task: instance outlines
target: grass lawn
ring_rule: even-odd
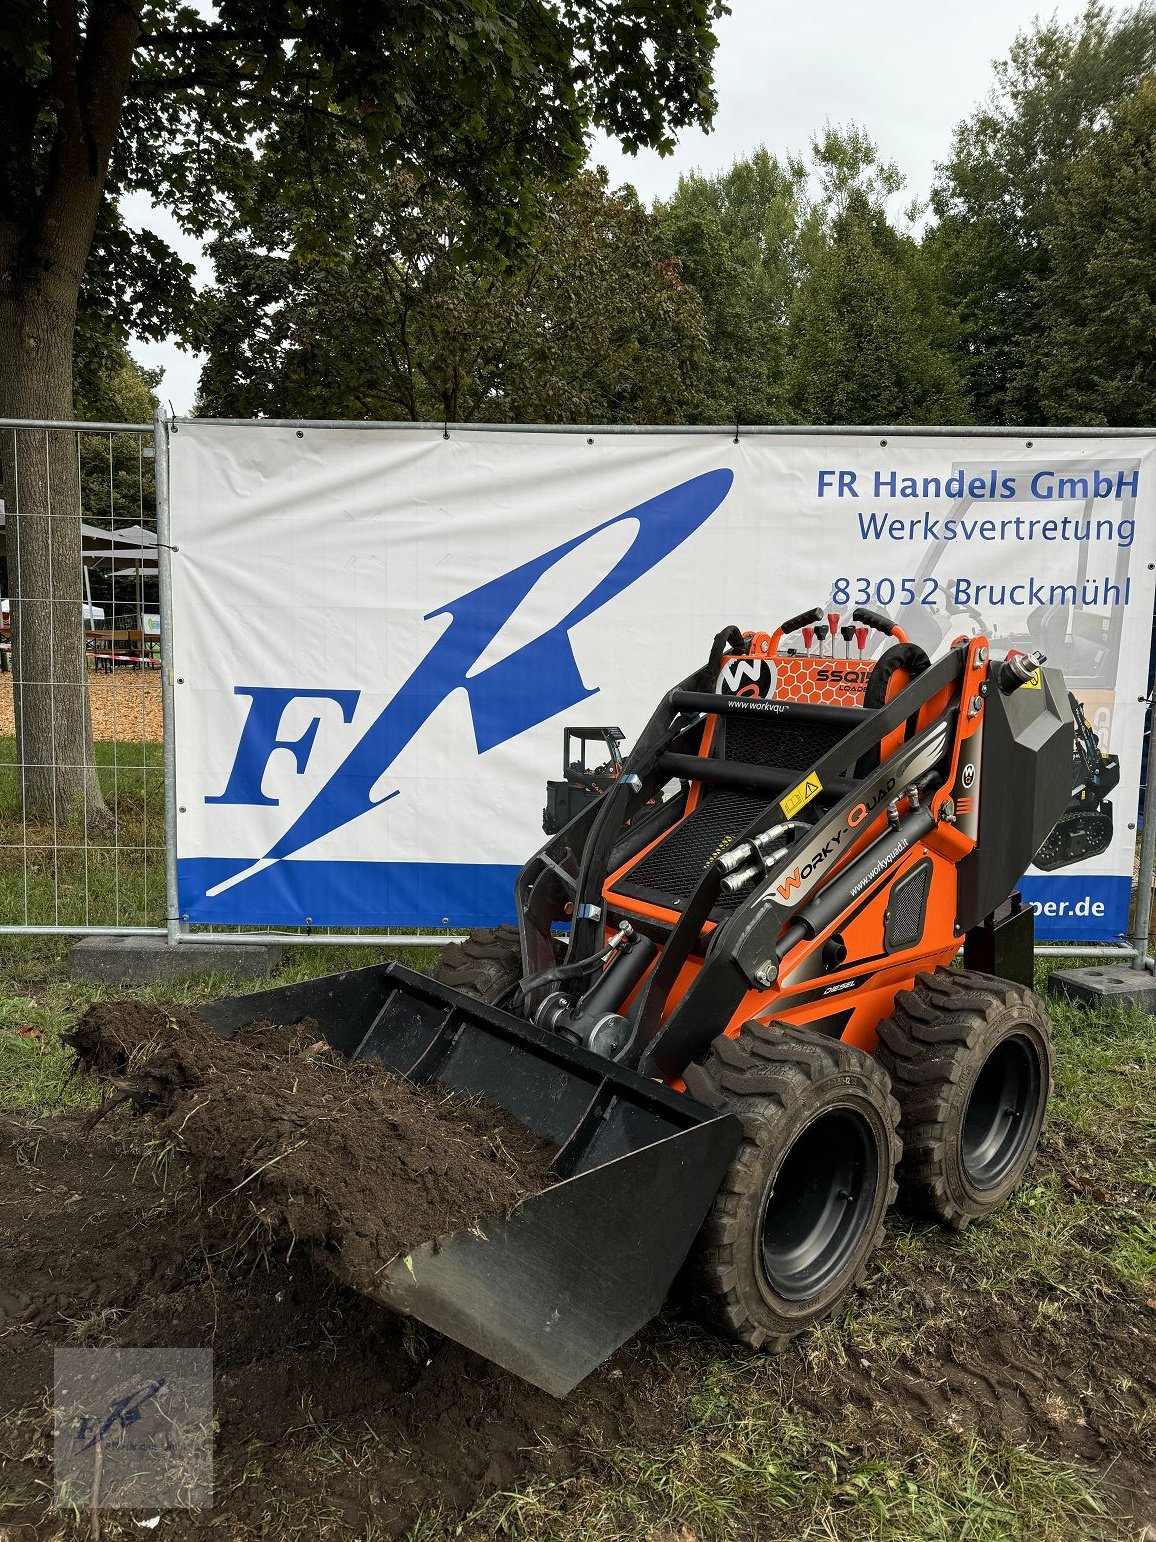
[[[69,926],[103,925],[158,926],[165,925],[164,820],[162,745],[124,741],[97,742],[96,756],[103,793],[115,826],[106,833],[84,833],[64,820],[26,825],[21,816],[20,786],[13,738],[0,737],[0,925]]]
[[[1130,1009],[1090,1013],[1051,1002],[1059,1066],[1041,1157],[1027,1184],[999,1215],[956,1237],[895,1214],[864,1288],[835,1320],[811,1332],[778,1359],[751,1358],[672,1312],[616,1357],[598,1385],[608,1398],[633,1379],[647,1388],[645,1427],[590,1432],[568,1452],[528,1451],[514,1479],[497,1472],[462,1504],[429,1505],[397,1530],[377,1488],[382,1439],[363,1410],[353,1418],[303,1408],[299,1426],[234,1477],[215,1530],[169,1530],[167,1516],[155,1535],[246,1537],[494,1537],[716,1542],[726,1539],[878,1539],[882,1542],[1068,1542],[1072,1539],[1156,1539],[1156,1019]],[[87,1005],[111,993],[67,979],[65,943],[51,938],[0,939],[0,1108],[33,1139],[57,1114],[95,1102],[94,1087],[74,1076],[60,1035]],[[0,1416],[0,1533],[44,1480],[44,1408]],[[330,947],[290,949],[278,984],[350,965],[350,954]],[[189,1004],[235,988],[227,979],[206,977],[181,987],[174,997]],[[0,911],[23,904],[23,873],[0,869]],[[121,859],[119,882],[149,912],[141,876]],[[131,1520],[106,1512],[104,1538],[140,1536]],[[50,1527],[11,1536],[88,1535],[88,1518],[55,1533]],[[403,961],[422,968],[432,950],[408,950]],[[151,1000],[174,1000],[172,988],[130,993]],[[368,964],[386,952],[359,948],[352,962]]]

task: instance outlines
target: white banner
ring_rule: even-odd
[[[1121,782],[1097,816],[1108,847],[1095,857],[1025,881],[1041,938],[1100,941],[1126,933],[1156,562],[1156,439],[1085,434],[1061,438],[863,434],[585,433],[214,424],[184,419],[173,427],[170,457],[180,907],[191,922],[321,928],[482,924],[510,918],[515,871],[541,843],[546,779],[559,776],[564,724],[621,725],[631,743],[665,691],[705,660],[720,626],[762,631],[814,604],[848,615],[856,604],[886,610],[933,656],[963,631],[988,630],[997,647],[1040,648],[1063,669],[1105,752],[1120,755]]]

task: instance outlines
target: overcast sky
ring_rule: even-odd
[[[650,152],[631,158],[602,136],[595,140],[592,158],[608,167],[613,185],[632,181],[646,202],[672,192],[681,172],[722,170],[764,142],[775,154],[802,153],[827,121],[840,126],[855,121],[872,135],[885,157],[896,161],[907,178],[907,193],[923,198],[930,189],[935,162],[946,155],[953,127],[985,96],[992,83],[992,61],[1004,57],[1014,37],[1040,15],[1071,19],[1083,10],[1083,0],[1059,0],[1051,6],[1028,0],[820,0],[802,4],[765,0],[731,0],[732,14],[720,24],[715,81],[719,107],[712,133],[685,132],[673,156],[662,158]],[[165,369],[159,394],[181,414],[191,408],[200,366],[196,357],[169,344],[133,346],[141,362]],[[194,260],[206,281],[211,273],[197,247],[175,232],[174,223],[140,196],[126,202],[128,220],[151,225]]]

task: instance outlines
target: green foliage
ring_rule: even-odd
[[[897,166],[879,161],[875,146],[855,127],[843,135],[831,129],[812,147],[821,191],[800,234],[802,268],[787,327],[788,389],[793,419],[805,423],[854,424],[935,424],[967,421],[969,413],[962,387],[947,348],[948,320],[937,299],[922,250],[913,238],[896,230],[887,216],[886,202],[904,186]]]
[[[903,186],[897,167],[881,161],[872,140],[854,126],[842,131],[830,127],[813,143],[810,168],[801,161],[779,162],[763,148],[722,175],[684,177],[670,202],[656,204],[660,240],[702,298],[709,342],[699,412],[700,421],[879,423],[967,421],[968,409],[949,353],[950,327],[919,244],[892,227],[885,205]]]
[[[81,290],[76,342],[77,392],[87,389],[83,373],[95,346],[122,350],[129,337],[158,342],[169,335],[185,336],[191,327],[197,308],[194,265],[180,259],[167,243],[152,231],[127,227],[116,204],[108,198],[101,208]]]
[[[946,323],[920,273],[920,250],[910,238],[898,235],[862,193],[855,191],[814,248],[791,312],[788,336],[790,361],[789,390],[794,419],[804,423],[851,424],[937,424],[968,421],[969,413],[957,370],[943,343]]]
[[[655,204],[660,246],[677,262],[682,276],[701,296],[709,341],[696,420],[709,423],[773,423],[782,421],[787,411],[785,388],[785,327],[797,271],[797,244],[805,192],[806,170],[799,161],[781,163],[762,146],[748,159],[736,162],[728,172],[716,176],[684,175],[670,201]]]
[[[1051,272],[1040,288],[1043,316],[1043,341],[1039,388],[1047,421],[1123,426],[1156,423],[1156,77],[1149,77],[1130,95],[1115,103],[1108,122],[1074,163],[1057,198],[1055,222],[1045,233]]]
[[[108,0],[65,3],[54,27],[44,5],[18,0],[0,29],[0,227],[17,276],[32,277],[40,263],[63,267],[58,210],[70,199],[104,199],[86,283],[91,294],[140,335],[164,333],[189,308],[191,274],[155,235],[127,230],[115,211],[119,192],[143,188],[195,235],[221,227],[271,156],[308,163],[329,209],[353,216],[357,190],[345,150],[354,135],[375,164],[455,189],[469,207],[483,211],[497,236],[510,239],[521,228],[521,191],[530,177],[564,181],[581,163],[590,127],[602,127],[629,148],[648,145],[669,152],[675,129],[710,122],[715,105],[710,75],[722,0],[608,0],[560,0],[372,0],[366,5],[338,7],[312,0],[288,8],[272,0],[232,0],[208,10],[172,0],[153,0],[137,14]],[[76,156],[78,123],[88,138],[87,162]]]
[[[1008,60],[996,65],[996,88],[988,102],[957,129],[951,156],[941,170],[932,201],[940,222],[928,241],[949,302],[958,310],[961,327],[961,359],[977,420],[991,424],[1048,422],[1039,375],[1042,336],[1050,329],[1047,308],[1058,296],[1047,289],[1057,247],[1044,234],[1056,227],[1070,166],[1102,129],[1114,103],[1129,95],[1156,64],[1156,10],[1146,4],[1116,13],[1094,0],[1078,21],[1066,27],[1054,19],[1017,38]]]
[[[129,423],[147,423],[152,419],[157,403],[155,391],[163,372],[144,368],[136,362],[119,336],[108,332],[98,317],[82,310],[78,323],[74,354],[74,396],[76,417],[81,420]]]
[[[201,341],[208,355],[200,389],[200,410],[213,414],[563,422],[665,422],[683,419],[695,401],[695,363],[704,343],[698,298],[655,248],[651,221],[631,190],[610,193],[603,174],[584,173],[550,197],[542,186],[527,191],[523,211],[527,241],[510,256],[493,247],[465,199],[452,189],[419,184],[407,173],[380,174],[361,156],[361,195],[350,218],[332,226],[301,183],[278,181],[255,208],[250,224],[212,247],[218,276]]]

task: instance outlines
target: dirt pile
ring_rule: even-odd
[[[436,1087],[414,1087],[371,1060],[352,1064],[332,1052],[308,1021],[289,1029],[255,1022],[228,1041],[217,1036],[191,1011],[122,1002],[98,1004],[83,1016],[69,1038],[82,1064],[106,1078],[111,1090],[105,1107],[126,1101],[155,1121],[154,1149],[164,1158],[176,1151],[186,1162],[198,1189],[199,1209],[219,1247],[225,1242],[261,1247],[265,1242],[311,1245],[338,1276],[358,1289],[371,1290],[387,1263],[422,1243],[506,1212],[543,1187],[553,1151],[500,1109],[459,1098]]]
[[[1087,1467],[1136,1525],[1117,1534],[1136,1537],[1156,1514],[1156,1364],[1153,1357],[1155,1312],[1106,1281],[1080,1301],[1026,1274],[1013,1292],[993,1297],[983,1258],[938,1233],[893,1233],[861,1305],[846,1324],[811,1336],[778,1358],[752,1359],[686,1322],[656,1322],[560,1403],[342,1285],[304,1247],[285,1254],[217,1256],[201,1232],[194,1181],[183,1163],[159,1160],[151,1123],[117,1113],[89,1131],[77,1114],[37,1121],[0,1115],[0,1538],[13,1542],[88,1535],[50,1510],[52,1349],[69,1345],[210,1347],[214,1350],[215,1507],[207,1512],[165,1512],[162,1535],[183,1542],[224,1538],[495,1536],[502,1500],[460,1534],[459,1519],[479,1499],[541,1480],[572,1479],[567,1494],[621,1488],[642,1465],[657,1472],[711,1456],[742,1463],[744,1425],[785,1408],[794,1427],[813,1429],[816,1474],[836,1460],[850,1492],[860,1463],[901,1466],[928,1430],[1023,1445]],[[750,1536],[801,1535],[776,1519],[775,1459],[764,1493],[746,1486]],[[144,1535],[127,1512],[103,1520],[108,1542]],[[857,1510],[843,1530],[837,1492],[825,1520],[833,1535],[859,1535]],[[901,1345],[883,1343],[871,1323],[881,1315],[905,1325]],[[654,1497],[654,1538],[678,1534],[661,1525],[662,1499]],[[893,1246],[900,1236],[909,1247],[900,1265]]]
[[[514,1487],[528,1471],[561,1477],[589,1463],[589,1448],[652,1427],[651,1384],[645,1375],[600,1373],[563,1404],[457,1346],[399,1318],[339,1282],[305,1249],[260,1257],[214,1256],[198,1224],[193,1181],[181,1167],[156,1162],[148,1125],[116,1115],[90,1131],[76,1115],[26,1125],[0,1115],[0,1490],[0,1537],[9,1542],[61,1536],[61,1515],[50,1510],[53,1349],[62,1345],[209,1347],[214,1351],[215,1507],[211,1512],[165,1513],[166,1538],[315,1535],[323,1511],[330,1536],[405,1535],[419,1514],[457,1516],[488,1491]],[[106,1517],[108,1536],[141,1535],[126,1512]]]

